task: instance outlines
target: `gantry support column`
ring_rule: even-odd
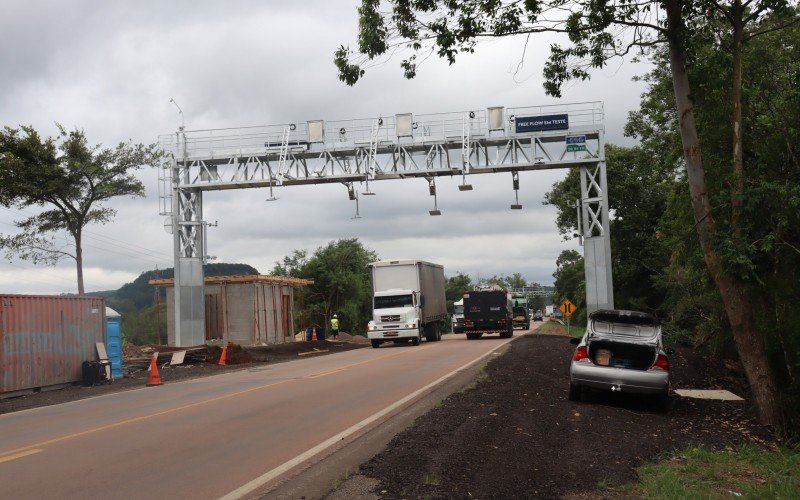
[[[202,190],[181,188],[181,184],[189,185],[189,172],[183,161],[184,168],[175,163],[173,171],[173,218],[172,222],[174,242],[174,310],[175,346],[192,346],[204,344],[205,340],[204,282],[203,265],[205,253],[203,236],[205,228],[202,217]]]
[[[580,167],[581,189],[581,209],[583,234],[587,314],[599,309],[614,309],[612,266],[611,256],[606,167],[604,152],[604,142],[601,135],[599,156],[601,160],[594,166]]]

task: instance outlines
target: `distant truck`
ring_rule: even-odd
[[[528,309],[522,306],[513,306],[513,317],[512,321],[513,325],[513,329],[519,327],[525,329],[530,329],[530,318]]]
[[[378,348],[383,342],[392,341],[396,343],[410,342],[414,345],[420,345],[423,335],[428,342],[441,340],[440,324],[446,317],[445,280],[443,266],[421,261],[405,259],[381,261],[370,264],[372,277],[373,295],[373,318],[368,325],[368,337],[373,348]]]
[[[524,294],[511,294],[513,317],[513,327],[515,328],[520,327],[526,329],[530,329],[530,314],[528,310],[528,297]]]
[[[512,302],[504,290],[485,290],[465,293],[463,297],[465,332],[468,339],[478,339],[485,334],[499,333],[501,338],[510,338],[513,334]]]
[[[550,317],[554,314],[553,313],[555,306],[553,305],[546,305],[545,314],[546,317]]]
[[[463,298],[453,303],[454,309],[452,317],[452,329],[453,333],[464,333],[464,313]]]

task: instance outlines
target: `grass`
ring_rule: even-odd
[[[439,477],[435,474],[425,474],[424,479],[424,484],[436,486],[441,485],[441,481]]]
[[[640,482],[620,488],[627,493],[642,497],[660,499],[689,498],[726,499],[732,498],[755,499],[800,498],[800,452],[789,450],[770,450],[754,445],[748,445],[735,450],[711,451],[699,448],[691,448],[665,461],[639,467]]]
[[[474,389],[478,384],[488,380],[488,374],[484,365],[479,371],[475,379],[462,389],[460,392],[464,392],[468,390]]]
[[[538,331],[541,333],[554,334],[566,334],[567,332],[566,326],[560,324],[554,320],[552,320],[541,325]],[[586,328],[585,326],[580,326],[570,325],[570,335],[578,338],[582,337],[585,332]]]

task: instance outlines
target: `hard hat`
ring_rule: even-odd
[[[332,316],[335,318],[337,318],[337,315],[335,314]]]

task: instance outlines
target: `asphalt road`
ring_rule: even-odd
[[[447,377],[486,356],[509,341],[494,337],[469,342],[462,336],[447,335],[441,342],[415,346],[386,344],[379,349],[359,349],[307,360],[280,364],[40,408],[0,415],[0,482],[3,498],[77,498],[190,496],[194,498],[244,497],[282,480],[317,458],[351,441],[414,402]]]

